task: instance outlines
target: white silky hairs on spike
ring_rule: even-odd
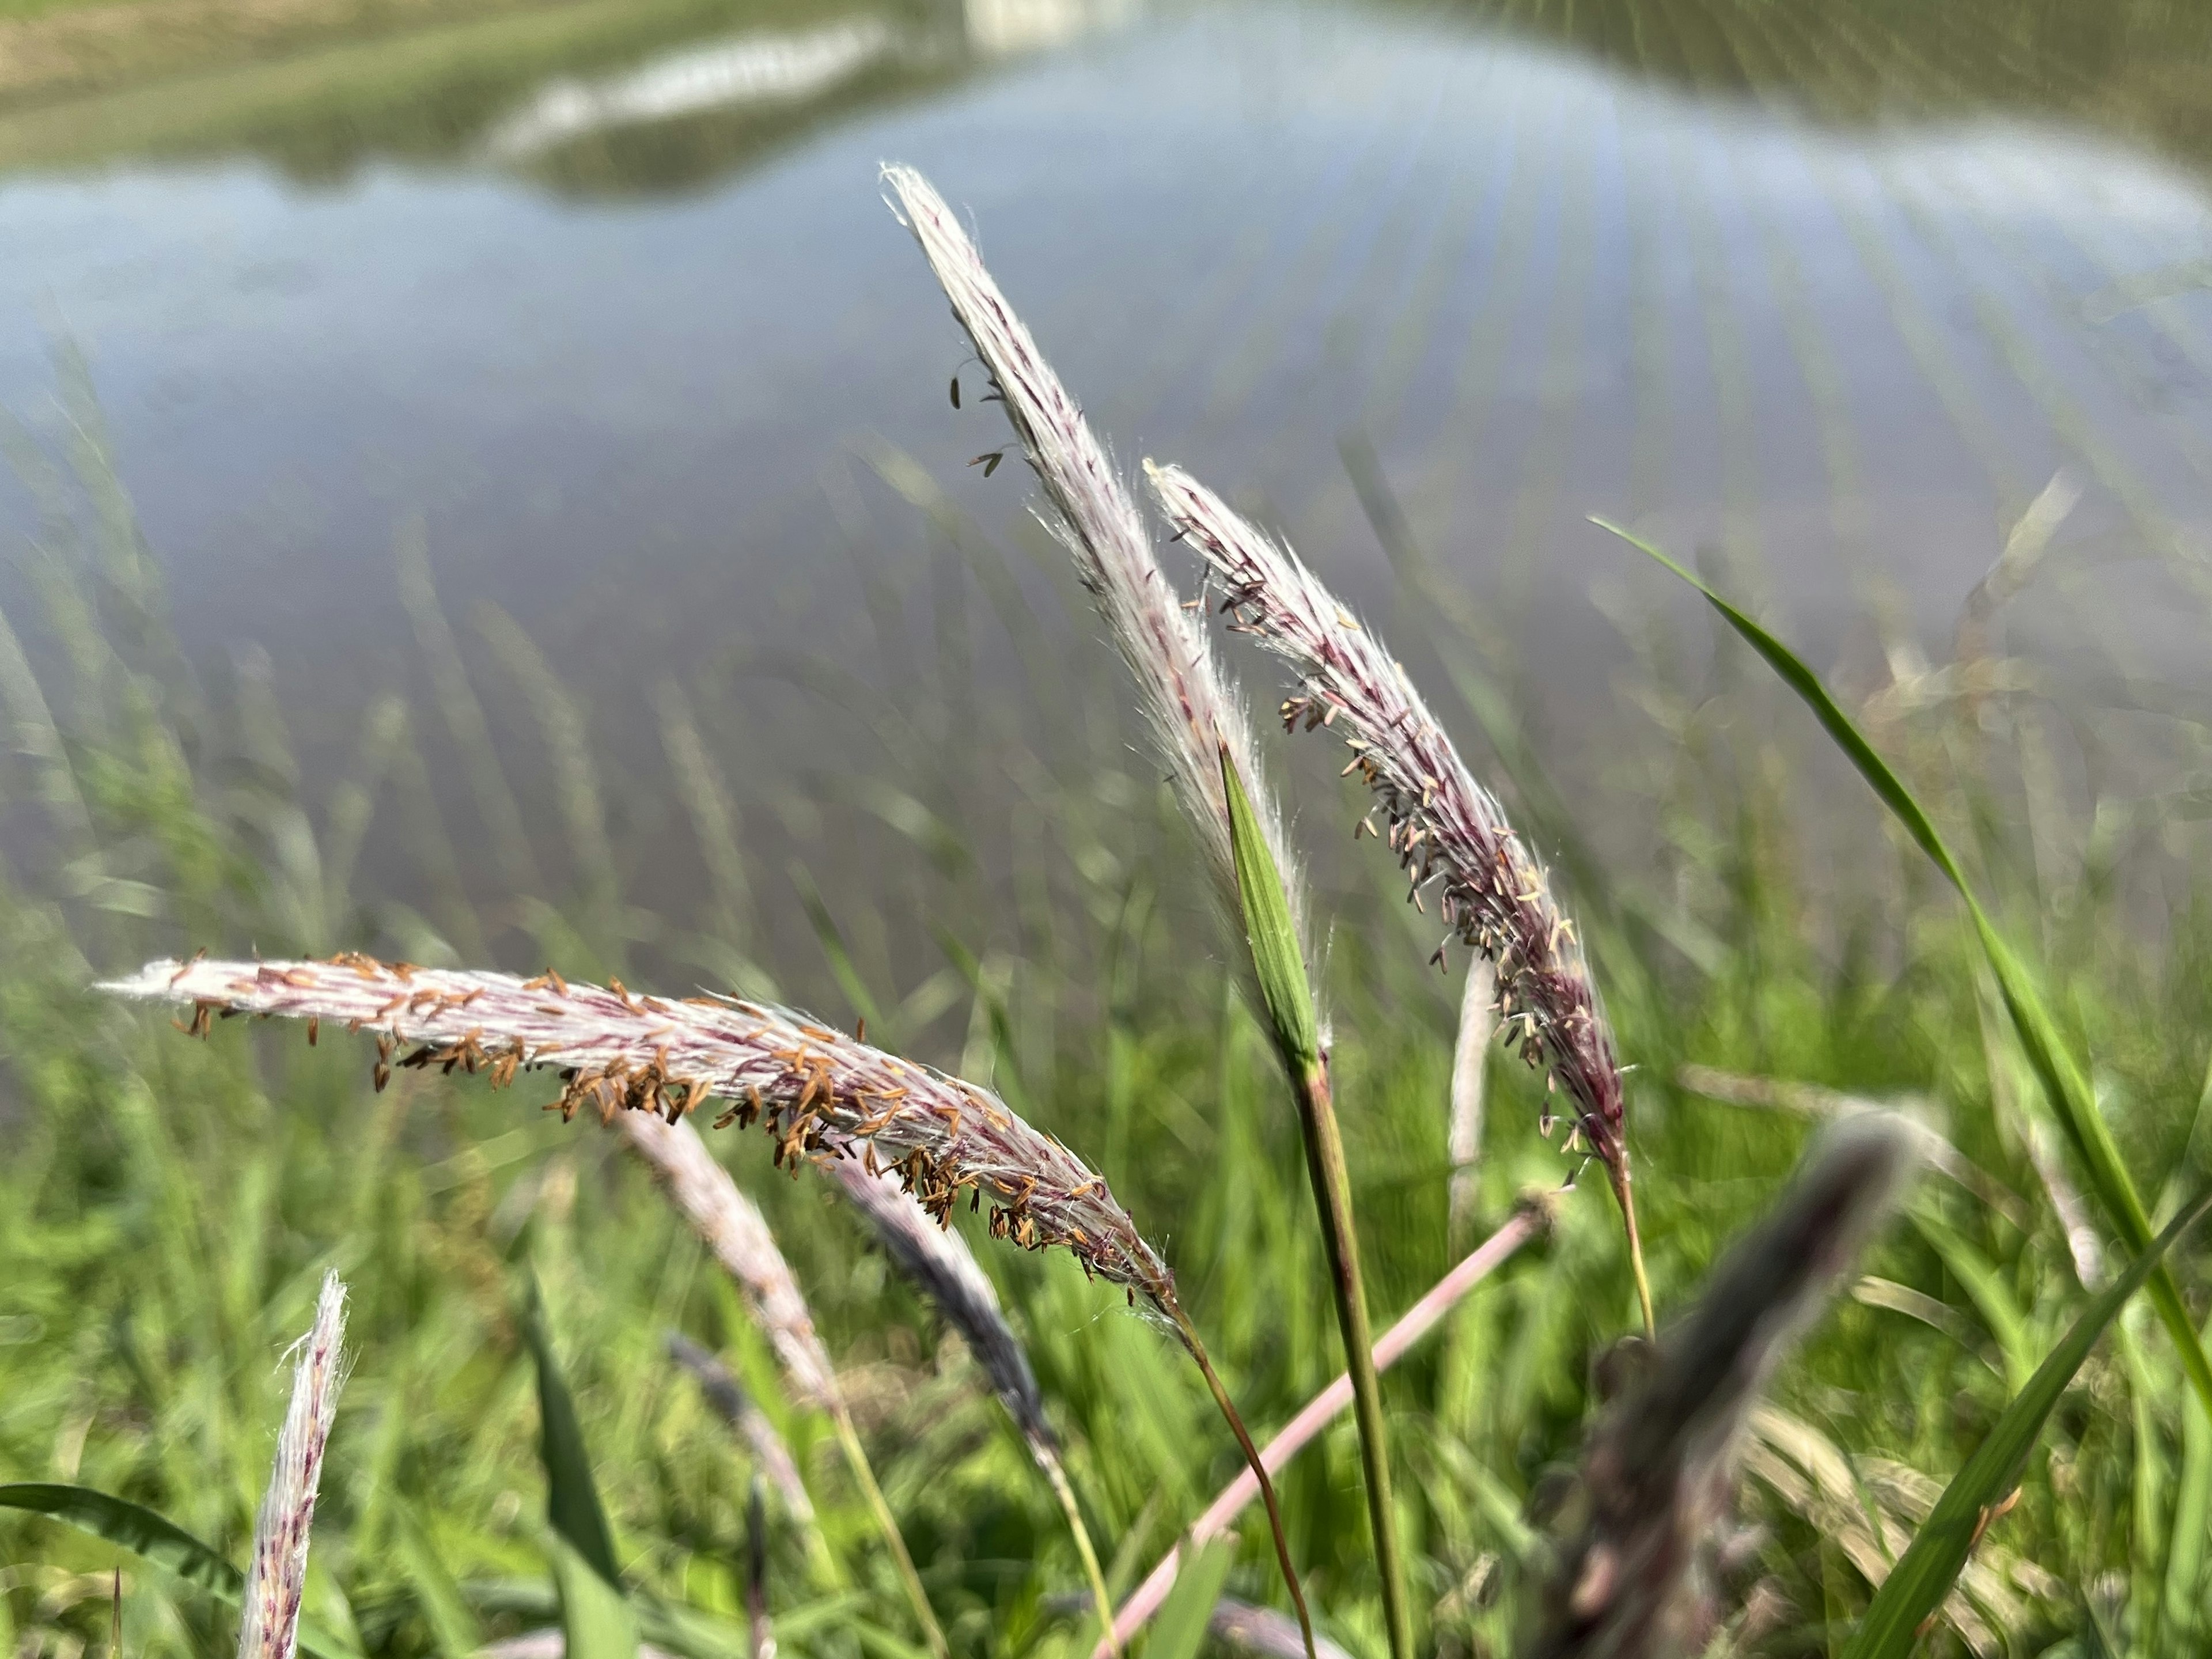
[[[1155,556],[1152,532],[1121,474],[984,264],[972,240],[928,181],[911,168],[889,165],[882,175],[981,361],[1050,506],[1040,519],[1066,548],[1133,678],[1182,808],[1199,835],[1218,896],[1231,921],[1242,918],[1218,754],[1225,744],[1252,799],[1254,811],[1289,895],[1293,920],[1310,970],[1316,966],[1300,867],[1285,835],[1243,706],[1222,677],[1205,629],[1187,610]]]

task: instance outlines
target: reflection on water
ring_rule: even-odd
[[[1176,456],[1267,509],[1333,576],[1376,598],[1382,563],[1338,454],[1347,434],[1372,445],[1419,536],[1462,580],[1536,698],[1564,728],[1608,699],[1625,566],[1583,520],[1598,511],[1732,562],[1812,632],[1872,605],[1945,629],[2029,502],[2063,469],[2084,491],[2010,623],[2054,678],[2089,643],[2197,680],[2212,563],[2212,201],[2195,163],[2207,101],[2202,8],[2148,4],[1592,3],[1558,9],[1243,6],[1139,15],[1132,0],[971,0],[966,9],[579,0],[579,3],[2,118],[0,401],[40,407],[56,325],[86,345],[154,541],[181,579],[180,617],[197,647],[264,641],[305,720],[343,720],[405,662],[389,547],[395,526],[421,515],[449,602],[498,601],[622,724],[665,665],[798,646],[866,675],[887,661],[884,617],[936,629],[939,650],[1012,656],[975,641],[917,477],[1008,544],[1022,537],[1020,474],[963,466],[1000,440],[994,410],[946,405],[960,353],[919,262],[875,197],[879,159],[912,160],[973,212],[999,273],[1124,458]]]
[[[623,75],[590,82],[564,78],[548,84],[524,107],[495,125],[485,142],[486,155],[499,160],[520,160],[596,130],[659,121],[711,110],[806,100],[842,82],[892,51],[893,35],[883,20],[872,17],[842,21],[801,34],[763,34],[684,50]]]

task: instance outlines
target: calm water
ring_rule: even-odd
[[[1596,512],[1726,559],[1803,635],[1835,643],[1846,617],[1887,607],[1940,638],[2027,503],[2063,467],[2084,493],[2015,617],[2014,639],[2059,662],[2087,645],[2200,680],[2212,549],[2212,75],[2190,9],[2106,4],[1937,8],[1720,0],[1489,9],[1257,3],[1140,11],[1139,0],[975,0],[968,12],[578,7],[521,21],[0,117],[0,401],[52,432],[57,340],[82,347],[194,655],[260,643],[309,743],[335,742],[373,689],[416,678],[391,555],[395,528],[420,514],[448,611],[503,605],[605,709],[635,707],[665,668],[744,645],[805,648],[870,670],[858,572],[928,556],[926,522],[867,463],[895,445],[990,532],[1018,540],[1024,474],[964,465],[1002,438],[993,410],[947,404],[962,349],[916,253],[878,198],[878,161],[914,161],[972,214],[998,275],[1123,458],[1171,457],[1266,509],[1328,574],[1377,599],[1388,574],[1339,455],[1347,434],[1370,441],[1421,539],[1505,630],[1531,694],[1566,711],[1601,707],[1616,636],[1599,602],[1629,580],[1632,556],[1583,521]],[[27,501],[7,492],[0,528],[29,525]]]

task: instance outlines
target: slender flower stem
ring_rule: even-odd
[[[892,1555],[903,1587],[934,1659],[949,1659],[949,1648],[889,1504],[875,1478],[848,1411],[841,1399],[836,1404],[832,1417],[836,1431],[853,1476],[860,1486]]]
[[[1073,1489],[1060,1461],[1055,1456],[1042,1466],[1060,1502],[1085,1571],[1102,1628],[1101,1645],[1113,1659],[1120,1659],[1121,1645],[1115,1635],[1111,1597],[1097,1557]]]
[[[1374,1346],[1374,1362],[1378,1370],[1387,1370],[1433,1329],[1458,1301],[1546,1226],[1546,1215],[1534,1206],[1516,1214],[1419,1300]],[[1279,1473],[1353,1401],[1349,1374],[1340,1376],[1305,1406],[1269,1443],[1261,1453],[1258,1470]],[[1113,1633],[1121,1643],[1127,1644],[1164,1602],[1179,1571],[1185,1543],[1180,1541],[1158,1565],[1116,1614]],[[1260,1474],[1249,1468],[1228,1484],[1187,1532],[1187,1545],[1200,1546],[1225,1530],[1260,1491]],[[1091,1659],[1110,1659],[1109,1649],[1102,1641]]]
[[[1322,1214],[1330,1276],[1354,1396],[1364,1480],[1393,1659],[1413,1659],[1413,1632],[1391,1498],[1387,1432],[1359,1265],[1346,1163],[1325,1058],[1316,1058],[1293,1069],[1292,1080],[1298,1102],[1316,1202]]]
[[[1279,1565],[1296,1610],[1307,1659],[1318,1659],[1310,1612],[1303,1589],[1290,1555],[1287,1538],[1273,1486],[1261,1457],[1212,1365],[1194,1326],[1178,1305],[1175,1311],[1179,1334],[1206,1382],[1218,1407],[1237,1440],[1261,1497],[1267,1512]]]
[[[1647,1276],[1633,1200],[1630,1171],[1625,1158],[1618,1166],[1608,1166],[1611,1186],[1621,1211],[1629,1257],[1647,1337],[1656,1338],[1656,1331],[1654,1305]]]

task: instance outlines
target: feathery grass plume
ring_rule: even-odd
[[[763,1216],[708,1149],[688,1117],[651,1109],[616,1111],[613,1123],[663,1182],[672,1201],[743,1292],[802,1402],[829,1413],[845,1458],[889,1551],[906,1596],[933,1653],[944,1659],[946,1643],[903,1536],[866,1454],[825,1346],[815,1329],[806,1302]]]
[[[1916,1160],[1916,1135],[1906,1123],[1870,1113],[1844,1121],[1817,1143],[1775,1210],[1743,1236],[1710,1276],[1698,1305],[1647,1355],[1643,1377],[1626,1387],[1594,1434],[1584,1457],[1573,1505],[1574,1534],[1561,1549],[1539,1606],[1533,1638],[1522,1649],[1526,1659],[1647,1659],[1702,1646],[1711,1613],[1695,1585],[1698,1554],[1725,1503],[1742,1430],[1766,1380],[1802,1329],[1818,1315],[1899,1197]]]
[[[1180,468],[1147,465],[1148,476],[1166,515],[1224,584],[1234,629],[1253,634],[1296,667],[1302,684],[1280,707],[1285,727],[1330,726],[1339,730],[1388,821],[1382,835],[1409,877],[1409,898],[1425,911],[1423,891],[1433,886],[1447,936],[1432,959],[1442,964],[1455,936],[1493,965],[1504,1039],[1567,1096],[1574,1118],[1569,1144],[1585,1143],[1604,1165],[1620,1206],[1647,1330],[1655,1326],[1632,1203],[1621,1077],[1598,996],[1570,921],[1553,901],[1546,872],[1513,830],[1498,802],[1474,778],[1398,664],[1289,549],[1265,535]]]
[[[802,1526],[812,1528],[815,1518],[811,1499],[781,1434],[732,1371],[717,1355],[680,1332],[670,1332],[666,1341],[671,1358],[693,1377],[711,1409],[745,1445],[769,1485],[775,1488],[787,1513]]]
[[[1043,1401],[1025,1351],[1006,1319],[996,1290],[959,1234],[934,1222],[888,1172],[874,1176],[848,1160],[830,1166],[847,1194],[869,1219],[880,1243],[904,1275],[960,1334],[978,1361],[1062,1508],[1082,1561],[1103,1628],[1111,1642],[1112,1606],[1097,1556],[1065,1469],[1058,1439],[1045,1415]]]
[[[911,230],[992,380],[991,397],[1000,402],[1051,507],[1042,520],[1069,551],[1138,687],[1184,811],[1199,834],[1224,922],[1235,931],[1243,915],[1223,765],[1251,781],[1251,814],[1280,878],[1300,957],[1313,960],[1300,878],[1269,792],[1261,786],[1257,751],[1241,707],[1224,688],[1204,629],[1193,622],[1158,562],[1141,511],[1083,416],[982,264],[975,246],[933,186],[911,168],[888,165],[882,171],[902,221]],[[1281,1564],[1311,1653],[1310,1620],[1291,1562],[1274,1494],[1250,1439],[1188,1321],[1177,1316],[1182,1334],[1260,1480]]]
[[[670,1000],[568,981],[551,972],[529,980],[499,972],[419,968],[347,952],[326,961],[161,961],[100,988],[117,994],[192,1006],[190,1030],[204,1035],[216,1014],[283,1016],[369,1032],[379,1040],[375,1077],[380,1086],[394,1066],[483,1072],[499,1087],[525,1070],[557,1070],[562,1091],[547,1108],[569,1116],[586,1107],[606,1122],[628,1109],[678,1121],[712,1097],[730,1103],[715,1125],[760,1126],[775,1143],[779,1167],[853,1157],[871,1170],[889,1167],[933,1216],[943,1221],[963,1194],[991,1203],[993,1233],[1030,1249],[1066,1247],[1094,1274],[1120,1285],[1173,1323],[1178,1309],[1171,1275],[1099,1178],[1055,1139],[1034,1129],[985,1091],[774,1006],[720,996]]]
[[[623,1111],[614,1125],[662,1182],[675,1206],[744,1295],[756,1322],[767,1336],[801,1407],[835,1412],[840,1400],[833,1363],[815,1328],[807,1303],[763,1215],[709,1152],[688,1119],[672,1122],[652,1112]]]
[[[1232,920],[1241,913],[1218,753],[1225,744],[1254,797],[1255,811],[1287,889],[1304,954],[1313,961],[1302,881],[1269,792],[1243,708],[1224,682],[1205,629],[1192,619],[1155,556],[1151,532],[1134,497],[1027,329],[998,289],[970,238],[933,186],[912,168],[890,165],[882,176],[992,380],[992,386],[1050,505],[1039,518],[1067,550],[1133,678],[1183,809],[1201,840],[1223,914]]]
[[[345,1320],[346,1288],[335,1272],[324,1278],[312,1327],[297,1346],[292,1394],[279,1437],[272,1474],[257,1519],[250,1571],[245,1589],[238,1659],[293,1659],[303,1596],[309,1540],[323,1460],[344,1376],[342,1346]]]

